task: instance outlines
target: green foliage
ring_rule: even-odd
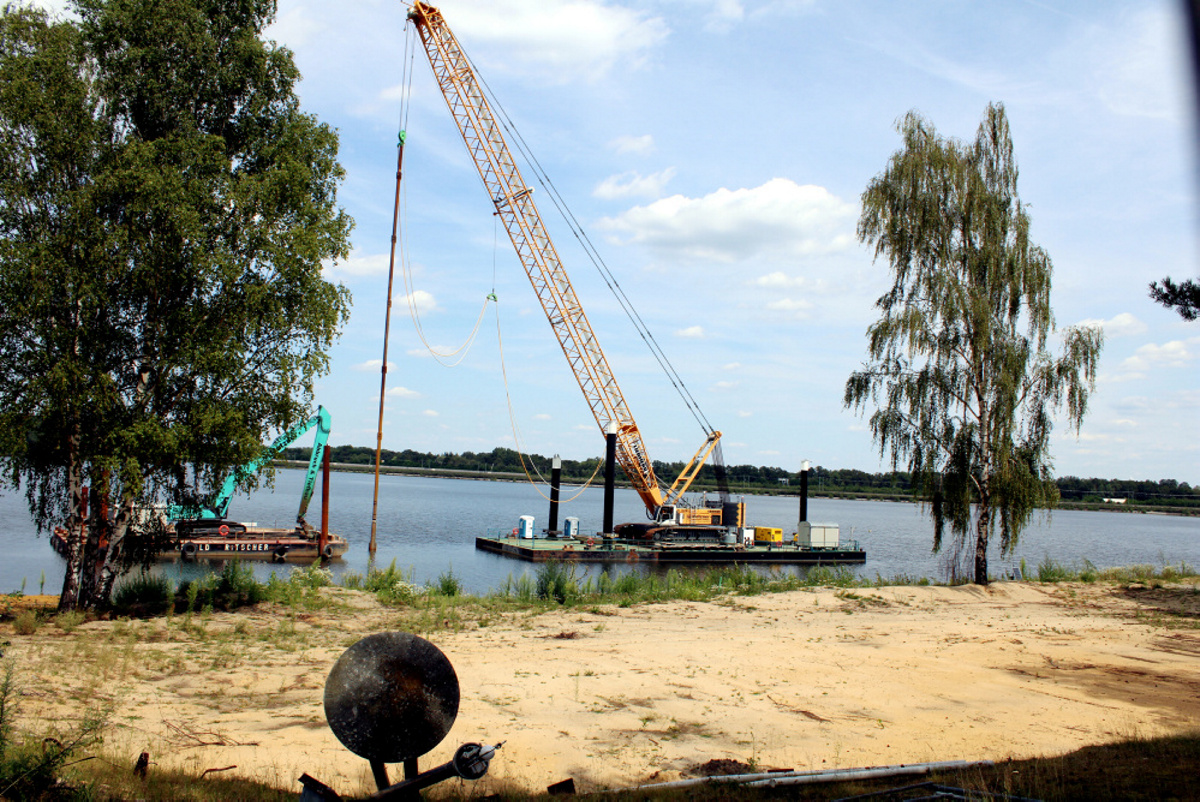
[[[1156,302],[1166,307],[1175,309],[1184,321],[1193,321],[1200,317],[1200,282],[1189,279],[1177,284],[1168,277],[1164,277],[1161,282],[1152,282],[1149,286],[1151,298]]]
[[[1070,570],[1053,560],[1048,555],[1037,565],[1037,578],[1039,582],[1059,582],[1068,580],[1073,576]]]
[[[749,595],[814,587],[861,587],[871,583],[857,577],[845,567],[815,566],[798,575],[766,573],[744,565],[723,566],[689,570],[670,569],[662,573],[644,573],[633,571],[615,576],[607,572],[580,581],[575,564],[565,561],[549,561],[539,564],[533,577],[526,573],[516,578],[509,576],[492,596],[526,605],[544,603],[567,606],[583,604],[610,603],[626,606],[641,603],[677,600],[706,601],[726,594]]]
[[[70,633],[74,631],[86,620],[86,614],[81,611],[66,611],[55,616],[54,623],[56,627],[66,633]]]
[[[440,574],[436,582],[432,584],[431,590],[441,596],[452,598],[458,596],[462,593],[462,584],[460,579],[454,575],[452,570],[448,570]]]
[[[422,589],[415,585],[412,580],[412,572],[406,575],[396,567],[394,559],[386,569],[371,568],[363,584],[364,589],[375,594],[383,604],[409,604],[422,595]]]
[[[60,772],[78,752],[101,743],[103,734],[108,725],[109,708],[105,707],[93,708],[72,731],[41,738],[17,739],[15,729],[15,720],[19,714],[19,695],[13,662],[5,662],[0,682],[0,798],[25,800],[73,798],[67,795],[68,789],[59,785]],[[75,798],[88,798],[83,793]]]
[[[119,616],[130,616],[149,617],[161,615],[174,608],[175,600],[174,587],[170,580],[163,576],[143,571],[123,581],[113,593],[112,608]]]
[[[19,613],[14,620],[14,630],[16,634],[26,636],[35,634],[40,625],[40,617],[36,611],[27,609]]]
[[[268,597],[268,588],[255,580],[252,568],[235,559],[225,563],[220,573],[207,575],[203,578],[182,584],[177,595],[185,601],[187,612],[209,609],[214,610],[232,610],[266,601]]]
[[[63,597],[67,605],[96,606],[107,600],[121,571],[139,556],[124,540],[138,530],[136,506],[161,497],[187,504],[231,469],[258,455],[264,438],[307,417],[314,379],[328,367],[328,350],[349,310],[348,292],[322,278],[322,263],[346,256],[351,222],[337,206],[337,133],[300,109],[295,90],[299,75],[289,51],[261,38],[275,11],[275,2],[216,3],[200,0],[74,0],[77,16],[52,19],[42,11],[6,5],[0,18],[0,275],[0,339],[6,352],[0,372],[0,452],[8,456],[2,481],[26,489],[35,520],[42,529],[73,520]],[[83,484],[113,513],[113,524],[93,515],[86,538],[78,525]]]
[[[259,598],[288,606],[309,609],[317,609],[330,605],[330,600],[319,593],[322,588],[333,587],[335,583],[331,572],[316,562],[306,568],[292,570],[286,579],[280,579],[273,571]]]
[[[575,574],[575,564],[557,560],[553,560],[539,564],[536,579],[536,597],[541,600],[551,600],[561,604],[576,600],[579,596],[579,584]]]
[[[894,467],[904,462],[912,475],[916,492],[930,502],[934,524],[934,550],[941,547],[946,526],[973,565],[974,582],[987,584],[987,544],[998,527],[1002,553],[1011,551],[1035,510],[1058,502],[1048,447],[1054,412],[1064,405],[1072,427],[1080,427],[1095,378],[1102,341],[1100,329],[1077,327],[1062,330],[1063,355],[1054,359],[1045,348],[1054,326],[1050,303],[1052,265],[1048,254],[1029,239],[1030,219],[1017,194],[1017,169],[1004,106],[991,104],[972,144],[943,139],[921,115],[911,111],[898,126],[905,144],[864,190],[857,236],[891,267],[892,287],[875,302],[882,316],[868,328],[869,362],[847,380],[843,403],[860,411],[876,406],[869,423],[881,454],[889,453]]]

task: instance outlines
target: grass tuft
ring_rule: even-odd
[[[133,617],[151,617],[161,615],[172,609],[175,603],[174,589],[169,579],[160,575],[143,571],[126,580],[113,592],[112,609],[118,616]]]

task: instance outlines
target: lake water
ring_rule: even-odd
[[[548,490],[521,483],[383,475],[380,481],[376,565],[385,566],[394,561],[421,585],[451,570],[468,592],[483,593],[536,568],[531,564],[476,550],[475,536],[511,531],[520,515],[535,515],[537,532],[546,527],[548,516]],[[1023,533],[1014,554],[1002,558],[996,545],[989,555],[990,572],[997,577],[1013,572],[1023,557],[1030,569],[1047,556],[1067,565],[1080,565],[1085,558],[1101,568],[1142,563],[1200,565],[1200,518],[1103,512],[1057,511],[1048,519],[1041,516]],[[840,524],[842,539],[856,539],[866,551],[867,563],[851,569],[867,578],[905,576],[944,578],[944,557],[931,553],[932,523],[916,504],[815,498],[809,501],[809,521]],[[40,592],[59,593],[66,564],[31,525],[23,496],[7,492],[0,497],[0,592]],[[330,529],[345,536],[352,546],[344,559],[330,564],[334,574],[367,571],[373,483],[371,474],[333,473],[331,481]],[[273,490],[260,489],[248,497],[236,496],[229,507],[231,519],[287,528],[294,523],[304,472],[280,470]],[[747,520],[752,525],[779,527],[793,533],[798,519],[798,498],[747,496]],[[560,518],[578,516],[584,534],[600,530],[603,518],[603,491],[594,486],[560,508]],[[645,521],[643,504],[633,490],[616,491],[615,521]],[[208,569],[190,564],[162,564],[157,569],[178,580]],[[250,562],[260,578],[293,570],[285,566]],[[580,566],[583,572],[653,570],[648,566]],[[316,526],[320,520],[320,491],[318,487],[307,518]],[[564,487],[563,500],[576,492]]]

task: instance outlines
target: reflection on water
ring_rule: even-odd
[[[537,531],[546,528],[549,502],[530,484],[416,477],[383,476],[380,482],[376,564],[383,568],[393,562],[421,585],[451,571],[469,593],[482,593],[501,586],[507,578],[537,571],[533,565],[474,549],[475,536],[510,531],[521,514],[535,515]],[[1200,566],[1200,518],[1113,513],[1057,511],[1048,520],[1041,516],[1025,531],[1013,555],[1001,559],[996,546],[988,556],[992,574],[1010,575],[1023,557],[1031,568],[1047,556],[1066,564],[1079,564],[1084,557],[1099,567],[1186,562]],[[867,563],[850,569],[866,577],[944,577],[943,557],[931,554],[932,525],[917,504],[816,498],[809,501],[810,521],[840,523],[842,538],[857,540],[867,552]],[[64,565],[44,537],[36,537],[21,495],[0,495],[0,541],[6,557],[0,564],[0,592],[18,591],[25,582],[24,593],[37,593],[43,573],[46,593],[59,593]],[[343,560],[329,564],[335,576],[367,570],[374,479],[370,474],[336,473],[332,475],[330,527],[350,540],[351,548]],[[286,469],[278,473],[274,489],[234,498],[229,510],[232,519],[286,528],[294,523],[304,472]],[[798,517],[797,497],[746,497],[749,524],[795,530]],[[567,516],[579,517],[581,533],[598,532],[603,522],[603,490],[594,486],[560,509],[560,521]],[[617,490],[615,516],[616,521],[644,520],[645,512],[638,495],[630,490]],[[155,569],[176,580],[196,577],[212,568],[204,564],[164,563]],[[652,566],[619,564],[611,566],[579,565],[578,576],[655,570]],[[251,561],[259,579],[292,571],[291,567]],[[310,521],[320,521],[319,493],[308,513]],[[791,566],[766,569],[782,573],[804,572],[804,567]]]

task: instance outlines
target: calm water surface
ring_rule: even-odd
[[[520,514],[534,514],[538,532],[548,524],[548,501],[530,484],[384,475],[380,481],[376,565],[386,566],[393,561],[420,585],[452,570],[468,592],[482,593],[502,585],[508,577],[536,571],[530,564],[475,550],[474,537],[513,529]],[[1023,557],[1031,568],[1047,556],[1065,564],[1078,565],[1086,558],[1099,567],[1186,562],[1200,566],[1200,518],[1096,512],[1057,511],[1049,518],[1036,518],[1011,556],[1001,558],[997,547],[989,556],[990,571],[997,576],[1013,572]],[[944,557],[931,554],[932,524],[915,504],[810,498],[809,520],[841,524],[842,539],[855,538],[867,552],[867,562],[853,571],[869,578],[903,575],[944,578]],[[46,593],[60,592],[65,563],[32,528],[23,496],[6,492],[0,499],[0,592],[37,593],[43,586]],[[330,565],[335,574],[367,571],[373,487],[373,475],[337,472],[332,476],[330,527],[352,543],[345,558]],[[284,469],[278,473],[274,490],[263,489],[232,500],[229,517],[268,526],[288,527],[294,523],[304,472]],[[746,498],[749,523],[795,531],[798,515],[798,498],[750,496]],[[560,521],[568,515],[580,518],[582,533],[599,531],[603,518],[603,492],[595,486],[560,508]],[[643,504],[632,490],[617,490],[615,516],[616,521],[645,521]],[[208,569],[189,564],[163,564],[156,569],[174,578],[186,578]],[[285,566],[251,562],[260,578],[293,570]],[[646,566],[584,566],[585,571],[654,570]],[[318,488],[307,518],[316,525],[320,520],[320,492]],[[564,488],[564,500],[575,492]]]

